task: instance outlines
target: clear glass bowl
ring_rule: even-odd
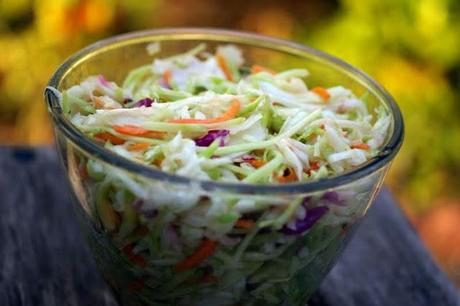
[[[50,116],[53,122],[57,145],[72,188],[72,197],[81,226],[102,273],[123,305],[304,305],[333,265],[378,192],[390,164],[402,143],[403,123],[399,109],[391,97],[377,83],[360,71],[337,59],[321,52],[292,42],[240,32],[206,29],[166,29],[122,35],[98,42],[80,51],[66,61],[51,78],[49,86],[62,90],[78,83],[90,75],[102,74],[108,79],[121,82],[129,70],[152,61],[145,48],[151,42],[161,42],[161,57],[180,53],[204,41],[211,49],[220,44],[232,43],[242,49],[249,64],[256,63],[278,70],[297,67],[307,68],[312,74],[306,81],[309,86],[320,85],[324,87],[342,85],[351,89],[357,96],[369,92],[369,106],[383,105],[391,112],[392,122],[388,137],[379,155],[354,170],[338,176],[312,182],[280,185],[259,185],[224,183],[205,181],[168,174],[123,158],[90,141],[63,116],[57,91],[46,89],[45,96]],[[220,235],[206,228],[219,217],[219,212],[234,204],[257,203],[257,209],[247,215],[256,222],[279,206],[300,203],[305,213],[322,216],[300,235],[289,235],[285,228],[233,228],[231,234],[213,244],[214,252],[197,266],[189,269],[178,269],[178,263],[200,246],[203,232],[209,239]],[[142,194],[143,201],[167,204],[169,212],[132,209],[140,203],[127,201],[122,211],[111,205],[111,195],[124,193]],[[192,204],[200,200],[200,206],[214,206],[214,214],[204,213],[195,207],[174,211],[175,203]],[[120,183],[108,184],[103,180],[106,172],[117,173]],[[87,173],[87,162],[101,164],[99,173]],[[191,245],[178,244],[181,235],[187,236]],[[235,220],[218,220],[231,228]]]

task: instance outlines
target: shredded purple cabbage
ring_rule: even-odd
[[[163,240],[166,246],[170,246],[170,248],[176,251],[181,251],[181,240],[174,227],[170,225],[168,225],[163,228]]]
[[[319,206],[321,207],[307,208],[306,211],[305,218],[298,220],[296,220],[295,225],[295,229],[292,229],[286,226],[285,226],[280,230],[286,235],[297,235],[301,234],[309,229],[325,214],[326,214],[329,208],[324,206]]]
[[[150,98],[146,98],[139,100],[136,104],[137,107],[151,107],[153,102],[155,101]]]
[[[143,215],[144,217],[148,219],[152,219],[158,215],[158,211],[155,209],[143,209],[144,203],[145,202],[141,199],[136,199],[132,204],[133,207],[138,213]]]
[[[209,130],[207,134],[199,138],[194,140],[197,146],[204,147],[206,147],[212,144],[216,139],[220,138],[220,146],[225,146],[226,142],[225,141],[226,136],[228,136],[230,131],[228,130]]]
[[[332,191],[327,191],[322,197],[322,199],[332,204],[341,205],[345,204],[344,203],[344,200],[340,195],[338,192]]]
[[[145,202],[141,199],[136,199],[132,204],[132,205],[137,211],[139,208],[139,211],[142,207],[144,203]]]
[[[246,154],[242,156],[242,160],[245,161],[249,161],[257,159],[253,156],[248,154]]]
[[[152,219],[156,217],[158,215],[158,211],[154,209],[150,209],[152,210],[148,210],[142,211],[143,216],[148,219]]]
[[[103,75],[99,75],[98,78],[98,79],[102,86],[110,88],[112,87],[110,83],[107,81]]]

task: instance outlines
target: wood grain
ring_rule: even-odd
[[[0,305],[11,306],[43,306],[81,305],[116,306],[111,293],[101,278],[76,224],[70,202],[67,184],[56,155],[52,148],[16,148],[2,147],[0,153]],[[310,306],[386,305],[391,306],[460,305],[460,299],[457,291],[432,260],[413,229],[397,207],[390,194],[385,189],[380,195],[356,233],[355,237],[310,302]]]

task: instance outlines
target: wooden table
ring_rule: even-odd
[[[108,288],[101,278],[76,224],[69,198],[68,186],[53,148],[16,148],[2,147],[0,151],[0,193],[1,197],[0,216],[0,305],[49,306],[76,305],[116,305]],[[311,301],[309,306],[345,306],[352,305],[367,306],[380,305],[389,306],[460,305],[460,298],[457,291],[435,264],[413,229],[397,207],[388,191],[383,190],[357,232],[353,240]]]

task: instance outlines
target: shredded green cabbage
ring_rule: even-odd
[[[106,80],[103,76],[93,76],[63,91],[61,101],[63,111],[75,126],[93,140],[116,154],[162,171],[199,180],[254,184],[286,184],[321,180],[356,168],[375,156],[387,138],[392,119],[384,106],[369,110],[366,96],[358,97],[350,90],[341,86],[325,88],[309,88],[308,71],[301,68],[272,73],[268,68],[253,72],[245,63],[242,50],[232,45],[218,46],[212,55],[203,43],[184,53],[165,58],[158,57],[162,50],[157,42],[148,47],[151,54],[156,56],[152,63],[132,70],[120,85]],[[110,272],[126,286],[133,281],[131,275],[142,275],[143,286],[138,295],[146,305],[254,305],[261,301],[269,304],[300,305],[311,292],[302,276],[315,277],[312,268],[325,272],[340,249],[339,233],[342,225],[352,223],[366,208],[368,186],[331,195],[273,197],[255,196],[242,197],[205,191],[193,185],[183,187],[161,182],[148,182],[114,167],[93,159],[82,158],[83,167],[92,183],[89,188],[95,191],[94,211],[107,235],[118,249],[100,248],[101,256],[116,257],[120,267]],[[220,243],[211,256],[179,274],[174,266],[188,258],[207,240]],[[296,228],[298,221],[307,222],[309,210],[317,206],[328,207],[327,213],[312,228],[310,223],[305,233]],[[292,232],[298,230],[298,237],[289,236],[282,231],[287,228]],[[216,278],[215,283],[202,281],[210,274]],[[324,262],[317,261],[318,253],[326,258]],[[331,199],[338,202],[330,205]]]

